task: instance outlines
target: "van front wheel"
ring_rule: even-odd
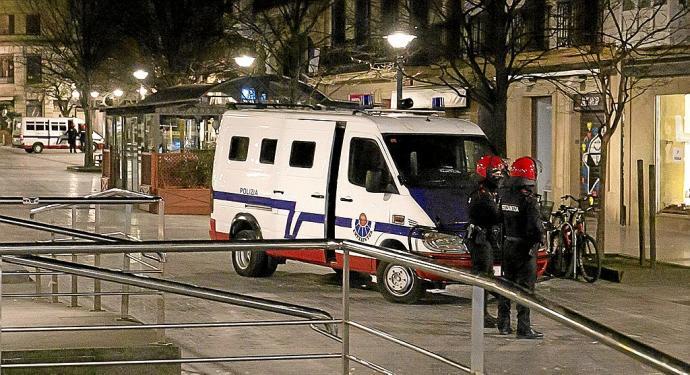
[[[232,253],[232,261],[234,269],[239,275],[247,277],[267,277],[272,275],[275,271],[277,267],[277,262],[264,252],[247,250],[248,251],[237,251]],[[237,241],[248,240],[255,240],[259,238],[254,230],[241,230],[234,237]]]
[[[412,304],[417,302],[425,295],[425,288],[422,280],[418,277],[413,269],[395,264],[390,264],[381,262],[377,269],[377,283],[382,294],[385,299],[392,302],[399,303]]]
[[[38,143],[34,143],[32,147],[32,151],[38,154],[42,152],[44,148],[43,144],[36,142]]]

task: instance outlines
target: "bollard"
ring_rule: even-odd
[[[471,374],[484,374],[484,298],[485,296],[484,289],[473,285],[472,290],[471,342]]]
[[[649,230],[650,252],[650,266],[652,269],[656,268],[656,180],[655,165],[650,163],[649,168]]]
[[[639,265],[643,267],[645,260],[645,226],[644,222],[645,218],[644,201],[644,175],[643,160],[637,160],[637,165],[638,199],[638,220],[639,242]]]

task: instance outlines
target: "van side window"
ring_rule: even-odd
[[[36,125],[36,129],[37,131],[41,131],[48,130],[47,128],[47,124],[43,122],[37,122]]]
[[[289,164],[290,167],[305,168],[311,168],[313,165],[316,142],[293,141],[291,149]]]
[[[348,177],[349,182],[358,186],[366,187],[367,174],[371,176],[375,174],[380,174],[380,182],[373,192],[384,192],[397,193],[397,189],[394,184],[393,179],[387,166],[379,145],[373,139],[357,138],[352,138],[350,142]]]
[[[54,131],[59,131],[59,127],[60,128],[58,124],[51,124],[51,129],[49,130]]]
[[[31,122],[27,122],[26,125],[26,130],[35,130],[35,123]]]
[[[249,137],[232,136],[229,153],[229,160],[242,161],[246,161],[248,153],[249,141]]]
[[[269,164],[274,164],[275,160],[276,151],[277,145],[277,139],[263,139],[261,144],[260,159],[260,163]]]

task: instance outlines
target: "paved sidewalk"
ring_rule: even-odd
[[[690,270],[660,266],[656,271],[628,268],[621,285],[603,281],[593,284],[557,279],[538,283],[537,292],[576,310],[597,321],[610,326],[690,363]],[[658,373],[557,323],[535,314],[534,325],[546,334],[545,340],[534,342],[499,336],[492,330],[486,330],[486,352],[487,372],[494,374],[654,374]],[[471,306],[470,287],[456,285],[439,294],[430,294],[424,303],[412,306],[389,304],[370,284],[352,290],[352,316],[355,320],[418,344],[460,362],[469,363],[469,321]],[[333,272],[329,269],[293,262],[280,266],[274,277],[258,279],[240,278],[232,269],[228,254],[219,253],[170,254],[166,270],[167,277],[184,282],[324,309],[339,317],[341,301],[340,288]],[[306,329],[271,329],[167,330],[167,336],[183,349],[182,356],[207,356],[339,351],[339,345]],[[68,154],[42,154],[38,160],[31,155],[0,147],[0,156],[7,161],[0,168],[0,191],[7,195],[85,195],[100,187],[99,176],[65,171],[64,165],[79,161]],[[451,374],[448,368],[401,348],[358,332],[353,332],[353,353],[403,374]],[[166,314],[168,322],[284,319],[278,315],[196,299],[166,295]],[[191,364],[182,366],[185,374],[331,374],[339,371],[339,360],[259,363]],[[208,239],[208,216],[167,216],[166,225],[169,239]],[[139,211],[134,214],[133,231],[145,239],[155,239],[157,216]],[[147,323],[155,321],[155,297],[133,297],[131,313]],[[49,235],[4,226],[0,226],[0,241],[5,242],[22,242],[35,239],[48,239]],[[103,213],[109,230],[122,229],[122,211],[110,208]],[[38,219],[65,225],[70,223],[68,210],[44,215]],[[0,213],[28,217],[26,207],[0,207]],[[104,298],[104,304],[112,313],[119,310],[119,298]],[[352,374],[371,374],[367,369],[352,364]],[[107,259],[108,265],[119,266],[121,258]],[[90,216],[83,210],[79,217],[83,223]],[[82,304],[87,307],[91,301],[84,299]],[[492,301],[489,308],[494,311],[496,304]]]

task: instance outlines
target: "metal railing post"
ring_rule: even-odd
[[[129,285],[123,284],[122,288],[121,305],[121,319],[125,320],[129,319],[129,294],[130,289]],[[125,217],[124,230],[125,236],[129,236],[131,231],[131,227],[132,205],[126,203],[125,208]],[[123,268],[122,268],[125,272],[130,270],[130,262],[129,253],[124,253],[123,256]]]
[[[349,275],[350,271],[350,264],[349,251],[347,247],[343,247],[343,259],[342,282],[342,305],[343,311],[342,334],[342,374],[349,374],[349,297],[350,279]]]
[[[100,279],[94,279],[94,283],[93,288],[95,294],[93,304],[93,311],[102,311],[102,297],[97,294],[101,292],[101,283]],[[94,207],[95,220],[94,229],[95,233],[100,233],[101,229],[100,221],[101,219],[101,207],[98,203]],[[100,267],[101,263],[101,254],[94,254],[94,266]]]
[[[53,298],[52,296],[51,302],[53,303],[57,303],[59,302],[57,294],[59,293],[59,279],[57,274],[55,274],[51,276],[51,291]],[[57,258],[56,254],[52,254],[52,259],[57,259]]]
[[[72,274],[71,279],[71,294],[72,292],[70,307],[78,307],[78,276]],[[71,225],[72,229],[77,229],[77,207],[73,206],[71,209]],[[73,263],[78,263],[78,258],[77,254],[72,254],[71,259]],[[77,238],[73,237],[71,238],[74,240]]]
[[[2,346],[3,348],[1,334],[3,326],[2,323],[3,319],[2,308],[2,257],[0,257],[0,375],[2,372]]]
[[[157,204],[158,204],[158,240],[162,241],[165,240],[165,206],[165,202],[161,199],[160,199]]]
[[[158,220],[158,232],[157,237],[159,241],[165,241],[165,203],[162,198],[157,202]],[[165,310],[165,294],[160,292],[157,303],[157,324],[164,324],[166,319]],[[165,253],[160,253],[160,272],[161,278],[165,278],[166,258]],[[165,329],[158,330],[159,342],[165,342]]]
[[[40,271],[39,268],[35,268],[36,275],[35,276],[35,291],[38,296],[42,293],[42,277],[38,272]],[[31,213],[30,214],[29,216],[30,220],[35,220],[35,214]],[[51,233],[51,241],[54,241],[54,233]]]
[[[471,338],[471,368],[472,374],[484,374],[484,302],[485,292],[483,288],[476,286],[472,286],[472,293]]]

